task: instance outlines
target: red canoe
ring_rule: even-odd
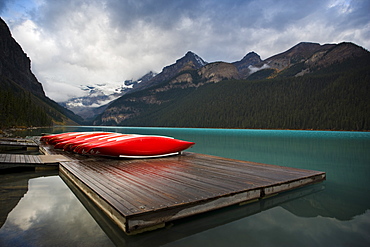
[[[103,144],[107,142],[108,141],[112,141],[120,138],[127,135],[125,135],[116,133],[116,135],[102,137],[96,140],[91,141],[81,144],[77,145],[72,151],[76,153],[83,154],[88,154],[90,150],[91,149],[98,146]]]
[[[55,137],[53,137],[47,140],[46,143],[50,145],[55,145],[60,142],[66,141],[84,135],[88,134],[86,133],[82,134],[81,132],[78,132],[74,133],[69,133],[65,135],[63,134],[59,135]]]
[[[78,143],[82,143],[86,142],[90,140],[90,138],[100,137],[110,133],[104,132],[96,132],[92,133],[88,133],[74,136],[74,138],[64,138],[64,141],[58,141],[54,146],[54,148],[59,149],[64,149],[66,145]]]
[[[68,132],[70,133],[55,134],[42,137],[40,140],[54,146],[54,148],[62,148],[66,151],[71,151],[82,154],[109,156],[135,158],[146,158],[166,156],[176,154],[194,145],[196,143],[176,139],[164,136],[150,136],[131,134],[123,134],[107,132]]]
[[[40,141],[47,142],[53,138],[62,138],[60,137],[71,135],[78,134],[78,132],[66,132],[68,133],[53,134],[42,136],[40,139]]]
[[[148,158],[155,157],[172,155],[177,154],[182,151],[194,145],[196,143],[175,139],[171,137],[159,136],[128,135],[128,136],[115,139],[117,140],[108,141],[104,143],[90,149],[89,154],[94,155],[113,156],[118,157],[141,158]]]
[[[92,143],[99,140],[106,138],[113,138],[113,137],[121,134],[116,133],[106,133],[101,135],[96,135],[92,137],[85,138],[81,138],[78,140],[73,140],[69,142],[64,146],[63,150],[66,151],[74,151],[75,148],[81,145],[87,144],[88,143]]]

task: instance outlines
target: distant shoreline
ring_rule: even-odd
[[[15,126],[17,127],[4,128],[0,128],[0,137],[10,137],[12,136],[12,132],[16,131],[29,130],[41,128],[54,127],[52,126],[47,126],[33,127],[19,126]]]
[[[29,130],[43,128],[49,128],[58,127],[56,126],[43,126],[33,127],[19,126],[15,126],[17,127],[4,128],[0,128],[0,137],[9,137],[13,136],[12,132],[17,131]],[[339,132],[343,131],[352,132],[370,132],[370,130],[342,130],[320,129],[274,129],[246,128],[245,130],[279,130],[300,131],[332,131]],[[165,126],[167,127],[159,126],[149,126],[151,127],[145,126],[113,126],[116,127],[134,127],[141,128],[139,127],[148,128],[189,128],[210,129],[228,129],[243,130],[245,129],[239,128],[221,128],[199,127],[171,127]],[[90,126],[92,127],[114,127],[112,126]],[[89,126],[85,126],[81,125],[80,127],[89,127]],[[65,125],[66,128],[70,125]]]

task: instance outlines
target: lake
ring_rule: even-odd
[[[304,131],[274,130],[205,129],[185,128],[98,127],[57,127],[15,132],[18,136],[35,135],[73,131],[108,131],[124,133],[153,134],[172,136],[176,138],[196,142],[195,146],[187,151],[243,160],[299,168],[323,171],[327,172],[327,181],[288,192],[250,204],[233,206],[177,221],[165,228],[155,231],[134,236],[127,236],[110,223],[100,212],[76,191],[60,178],[57,171],[6,173],[0,174],[0,246],[169,246],[350,246],[370,246],[370,132]]]

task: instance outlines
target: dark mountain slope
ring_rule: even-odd
[[[12,37],[9,29],[5,22],[0,18],[0,75],[7,78],[12,81],[19,85],[23,88],[32,93],[39,96],[43,96],[44,92],[42,86],[38,81],[30,69],[30,60],[16,41]]]
[[[52,100],[45,96],[42,86],[31,71],[30,60],[16,41],[12,37],[8,27],[4,21],[0,17],[0,104],[0,127],[19,126],[39,126],[52,125],[53,123],[62,124],[75,124],[82,119],[70,111],[62,107]]]
[[[138,116],[123,122],[124,125],[143,126],[211,127],[216,128],[260,128],[283,129],[320,129],[343,130],[370,130],[370,100],[368,96],[370,91],[369,81],[370,77],[369,68],[348,73],[323,75],[313,75],[296,78],[255,81],[233,80],[215,84],[208,84],[190,92],[178,92],[177,101],[157,107]]]

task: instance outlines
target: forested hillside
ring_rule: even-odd
[[[273,79],[257,80],[225,80],[218,83],[207,84],[197,88],[190,88],[179,90],[171,90],[156,93],[156,99],[162,103],[155,104],[141,104],[141,115],[121,121],[119,125],[132,126],[165,126],[188,127],[239,128],[299,129],[361,130],[370,130],[370,64],[369,55],[358,60],[349,60],[343,63],[337,63],[323,70],[318,70],[314,73],[298,77],[278,77]],[[143,97],[149,93],[144,91],[131,96],[138,98]],[[137,109],[139,102],[131,102]],[[119,105],[120,101],[114,102]]]
[[[28,92],[22,91],[21,90],[16,93],[13,91],[2,87],[0,90],[0,127],[21,126],[48,126],[52,125],[52,119],[46,114],[44,110],[35,103],[35,96]]]
[[[54,101],[47,97],[44,92],[41,84],[34,75],[31,70],[31,62],[20,46],[11,35],[10,31],[5,22],[0,17],[0,128],[5,128],[15,126],[49,126],[53,124],[75,124],[82,121],[80,117],[59,105]]]
[[[46,97],[38,96],[24,89],[7,78],[0,76],[0,127],[3,128],[15,126],[24,126],[28,127],[35,126],[50,126],[54,124],[77,124],[69,118],[76,118],[76,115],[62,107],[55,102]]]

